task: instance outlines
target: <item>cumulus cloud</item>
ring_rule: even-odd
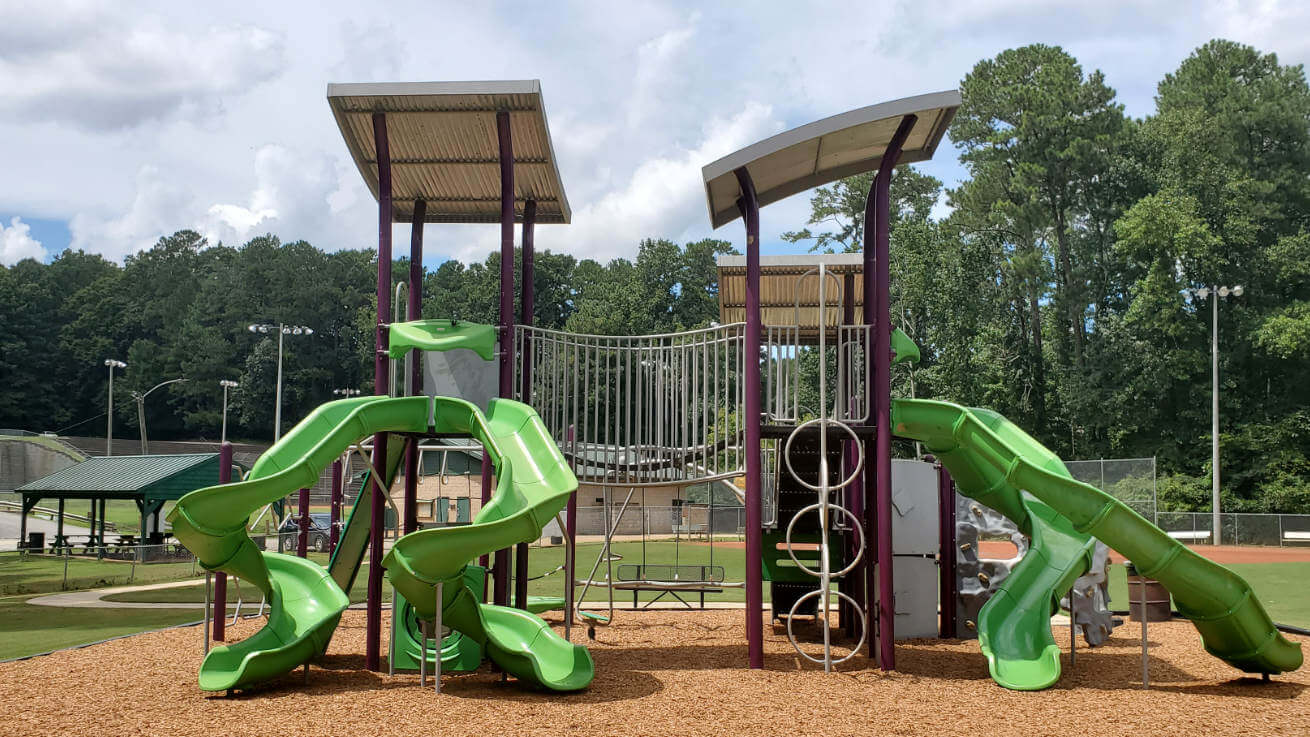
[[[158,167],[147,165],[140,168],[136,177],[134,196],[126,212],[119,216],[106,218],[86,213],[75,215],[70,222],[71,247],[103,254],[112,259],[118,260],[151,246],[161,237],[182,229],[196,227],[188,215],[195,211],[194,196],[180,183],[164,174]]]
[[[5,226],[3,222],[0,222],[0,265],[9,266],[28,258],[44,260],[47,254],[41,243],[30,236],[30,225],[23,222],[20,217],[15,216],[11,218],[9,226]]]
[[[279,36],[253,25],[215,26],[204,28],[170,27],[154,16],[125,12],[115,4],[19,2],[0,5],[0,86],[7,92],[0,100],[0,112],[34,121],[52,121],[89,130],[115,130],[173,117],[199,121],[223,113],[223,98],[276,77],[285,64],[283,42]]]

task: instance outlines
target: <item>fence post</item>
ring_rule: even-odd
[[[71,546],[69,546],[64,549],[64,556],[63,579],[61,590],[67,590],[67,584],[69,561],[71,554]]]
[[[1277,515],[1278,523],[1278,531],[1279,545],[1280,547],[1284,546],[1284,539],[1283,518],[1283,514]]]

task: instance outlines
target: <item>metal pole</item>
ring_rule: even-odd
[[[278,329],[278,348],[277,373],[275,395],[275,415],[274,444],[280,440],[281,426],[282,388],[283,371],[282,366],[283,355],[284,325],[279,324]]]
[[[207,655],[209,651],[210,645],[211,607],[211,593],[212,573],[206,571],[205,582],[204,613],[204,617],[202,629],[203,645],[203,652]],[[220,621],[224,617],[219,617]]]
[[[391,313],[392,215],[392,181],[386,118],[385,113],[374,113],[372,119],[378,171],[379,189],[377,308],[375,340],[375,394],[383,397],[389,395],[389,365],[386,351],[388,344],[387,322]],[[386,432],[374,435],[372,472],[379,483],[371,484],[370,565],[367,585],[366,636],[366,669],[380,671],[380,655],[383,539],[384,495],[388,436]]]
[[[443,600],[444,582],[438,580],[435,592],[436,598],[434,620],[434,637],[436,641],[434,663],[434,693],[440,694],[441,686],[443,627]],[[426,660],[426,646],[423,653]]]
[[[1220,457],[1219,422],[1219,370],[1218,347],[1218,306],[1219,294],[1217,286],[1212,286],[1211,296],[1212,306],[1212,421],[1211,425],[1212,435],[1212,484],[1213,544],[1218,547],[1221,543]]]
[[[1141,649],[1143,689],[1149,688],[1149,658],[1148,623],[1147,590],[1146,577],[1139,572],[1141,592]]]
[[[139,428],[140,434],[140,447],[141,455],[148,455],[148,444],[144,410],[144,395],[137,395],[136,397]]]
[[[411,321],[420,320],[423,289],[423,241],[426,210],[426,202],[421,199],[415,201],[411,227],[409,278],[406,318]],[[409,534],[418,529],[417,499],[420,454],[418,438],[412,438],[407,442],[405,462],[405,474],[403,534]],[[411,360],[408,381],[408,396],[417,396],[423,393],[422,380],[422,352],[413,348],[410,356]]]
[[[537,203],[532,199],[525,203],[522,227],[522,289],[520,322],[526,326],[532,326],[535,306],[534,281],[535,274],[534,261],[534,231]],[[529,544],[518,543],[515,553],[515,607],[527,610],[529,554]],[[521,358],[521,400],[531,406],[532,365],[529,333],[525,332]]]
[[[332,464],[332,482],[330,510],[329,553],[334,555],[339,539],[339,527],[341,519],[343,476],[342,462],[339,458]]]
[[[565,590],[566,606],[565,639],[571,641],[571,628],[577,608],[575,584],[576,548],[577,489],[570,494],[566,507],[567,513],[565,533],[566,537],[566,583]],[[567,438],[570,449],[574,447],[574,426],[569,426],[567,434]]]
[[[309,504],[309,488],[303,488],[299,490],[298,500],[299,514],[299,529],[297,543],[297,555],[303,558],[307,557],[308,534],[310,525]]]
[[[957,552],[955,530],[955,499],[954,482],[948,471],[938,462],[939,501],[939,548],[940,564],[939,575],[940,591],[939,595],[941,612],[939,635],[944,638],[953,638],[957,636],[956,587]]]
[[[108,386],[107,432],[106,441],[106,456],[112,456],[113,416],[113,381],[115,364],[111,363],[108,368],[109,373]]]
[[[514,237],[515,191],[513,151],[509,111],[498,111],[496,117],[499,154],[501,221],[501,246],[499,319],[500,327],[499,397],[513,397],[513,366],[514,290]],[[508,602],[509,564],[509,549],[496,550],[493,577],[493,603],[505,606]]]
[[[226,607],[227,599],[227,583],[228,575],[224,572],[220,571],[215,574],[214,589],[215,608],[219,613],[213,620],[213,640],[221,642],[225,640]],[[220,445],[218,484],[226,484],[231,483],[231,472],[233,453],[233,447],[230,443],[224,442]]]
[[[228,397],[228,387],[224,384],[223,389],[222,418],[220,440],[221,444],[226,443],[227,415]]]
[[[902,145],[917,121],[916,115],[906,115],[883,154],[874,184],[873,219],[868,218],[869,212],[866,202],[865,245],[865,265],[869,263],[868,240],[869,222],[873,223],[875,276],[872,299],[867,292],[869,273],[865,272],[866,294],[865,298],[866,322],[875,325],[871,351],[874,370],[874,385],[871,390],[875,411],[875,465],[877,518],[876,525],[878,584],[878,643],[880,668],[885,671],[895,670],[894,601],[892,535],[891,470],[890,371],[891,364],[889,266],[889,189],[892,172],[900,156]]]
[[[745,302],[746,324],[744,347],[744,449],[746,457],[745,499],[746,513],[745,577],[746,597],[746,627],[749,668],[763,668],[762,578],[761,437],[761,387],[760,354],[762,327],[760,307],[759,205],[752,176],[744,166],[734,172],[742,193],[738,203],[746,231],[746,261],[747,265]]]

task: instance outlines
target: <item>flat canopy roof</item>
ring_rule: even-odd
[[[809,339],[818,335],[819,280],[816,273],[802,278],[807,272],[815,271],[821,262],[828,272],[837,278],[828,278],[825,294],[827,327],[832,328],[841,323],[843,301],[848,295],[853,302],[855,323],[863,323],[863,255],[856,253],[831,254],[761,256],[760,296],[762,325],[799,325],[802,337]],[[717,258],[719,286],[720,322],[725,324],[745,322],[746,261],[743,255],[724,255]],[[852,275],[852,289],[849,295],[842,294],[846,274]]]
[[[913,114],[918,118],[904,143],[898,164],[930,160],[961,102],[959,90],[949,90],[895,100],[857,109],[807,124],[755,143],[703,167],[702,172],[712,226],[717,228],[741,216],[736,203],[742,193],[733,171],[744,166],[751,173],[760,207],[795,194],[849,176],[876,169],[903,117]]]
[[[353,159],[374,197],[378,198],[378,169],[372,121],[373,112],[385,112],[392,169],[393,222],[412,222],[414,201],[426,200],[425,223],[500,223],[500,175],[496,112],[509,111],[515,167],[516,220],[521,220],[525,201],[537,201],[536,223],[568,223],[572,217],[554,156],[539,80],[505,81],[328,84],[328,102]]]

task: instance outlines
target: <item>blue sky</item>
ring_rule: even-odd
[[[372,246],[376,210],[340,140],[324,98],[327,82],[541,78],[558,160],[575,217],[571,225],[539,227],[538,246],[599,259],[633,256],[640,238],[655,236],[682,241],[711,236],[740,241],[739,225],[709,230],[699,175],[699,167],[750,142],[815,119],[876,102],[954,87],[978,60],[1031,41],[1062,45],[1089,70],[1102,69],[1132,116],[1149,114],[1156,82],[1209,38],[1226,37],[1277,53],[1284,64],[1310,61],[1310,4],[1265,0],[1254,2],[1163,2],[909,1],[721,4],[662,2],[449,3],[402,0],[371,6],[332,1],[248,4],[9,0],[0,9],[0,243],[0,263],[28,256],[47,259],[69,245],[119,260],[180,228],[195,228],[216,242],[237,243],[269,231],[287,240],[303,238],[327,250]],[[479,259],[498,245],[494,226],[428,226],[429,264],[448,258]],[[809,205],[804,194],[768,207],[761,218],[765,252],[796,251],[777,235],[804,225]],[[952,147],[946,145],[922,169],[952,184],[962,175]]]

